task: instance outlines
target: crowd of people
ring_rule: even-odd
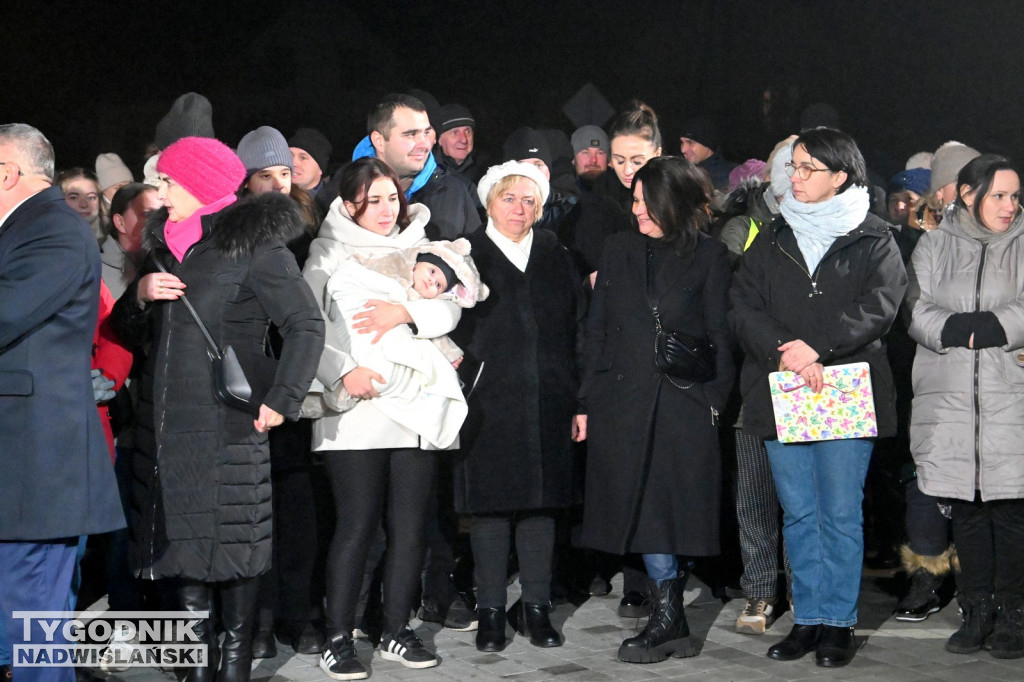
[[[509,135],[495,164],[476,151],[476,122],[468,108],[420,93],[387,95],[367,116],[367,135],[334,167],[331,142],[316,129],[255,128],[230,147],[215,137],[210,102],[194,92],[181,96],[157,125],[141,183],[115,153],[99,154],[94,169],[54,170],[54,150],[41,132],[24,123],[0,127],[0,469],[0,679],[66,679],[11,659],[14,646],[44,641],[42,630],[20,627],[14,611],[72,611],[79,596],[82,554],[102,554],[110,609],[206,612],[195,632],[211,653],[204,665],[185,670],[188,681],[248,681],[254,658],[274,657],[278,643],[315,655],[330,680],[364,679],[371,674],[354,641],[368,638],[383,659],[422,669],[442,663],[413,628],[412,617],[475,633],[480,652],[505,650],[508,625],[538,648],[564,643],[550,616],[565,594],[608,595],[611,575],[625,573],[619,615],[648,618],[642,631],[622,642],[617,658],[635,664],[699,655],[684,613],[687,577],[734,542],[740,546],[738,633],[763,634],[789,608],[795,625],[766,655],[787,662],[814,652],[818,666],[840,667],[852,660],[862,566],[870,543],[874,561],[906,568],[909,586],[893,612],[900,622],[927,619],[955,590],[963,621],[944,646],[949,652],[1024,658],[1024,233],[1018,171],[1010,160],[952,141],[912,157],[884,188],[876,184],[854,139],[832,126],[808,126],[778,143],[765,160],[726,161],[712,120],[689,120],[678,142],[665,139],[655,111],[635,101],[608,121],[584,121],[573,132],[523,127]],[[783,371],[825,414],[842,396],[832,368],[861,363],[872,388],[871,435],[783,437],[771,377]],[[107,651],[132,650],[131,632],[114,631]],[[510,606],[507,585],[517,574],[522,596]]]

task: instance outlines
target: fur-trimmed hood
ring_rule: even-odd
[[[454,270],[460,282],[437,298],[451,300],[461,307],[470,308],[489,296],[489,288],[482,282],[478,271],[470,255],[471,247],[470,242],[463,237],[452,241],[435,241],[396,251],[384,256],[372,258],[355,253],[352,258],[373,271],[390,277],[400,282],[408,289],[412,284],[412,271],[416,263],[417,256],[424,253],[431,253],[441,258]]]
[[[287,196],[274,192],[245,197],[216,213],[202,218],[203,239],[210,238],[214,246],[231,258],[249,257],[260,244],[273,240],[286,244],[303,233],[304,224],[297,205]],[[164,237],[164,229],[168,214],[165,207],[147,217],[143,235],[143,245],[147,251],[167,248]]]

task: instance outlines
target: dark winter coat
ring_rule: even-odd
[[[141,384],[130,520],[133,566],[143,578],[183,577],[210,582],[257,576],[269,569],[271,552],[271,496],[268,436],[255,431],[251,414],[226,406],[215,398],[206,344],[195,321],[181,301],[149,303],[143,310],[135,304],[137,283],[132,285],[114,308],[118,328],[131,343],[147,338],[153,343]],[[151,247],[145,270],[152,271],[155,258],[187,285],[187,295],[218,345],[262,351],[271,322],[278,327],[283,341],[273,385],[263,403],[293,421],[314,375],[323,346],[324,324],[315,300],[285,243],[303,227],[291,199],[274,193],[246,199],[202,220],[203,235],[179,263],[163,243],[163,210],[147,223],[146,240]]]
[[[575,227],[575,247],[583,256],[587,269],[587,274],[596,271],[600,262],[606,239],[616,233],[633,229],[631,209],[632,203],[632,193],[630,188],[624,186],[611,168],[594,181],[593,190],[581,201],[581,212]]]
[[[896,426],[893,380],[882,338],[894,321],[907,285],[907,276],[897,246],[886,223],[870,213],[860,225],[834,241],[813,273],[809,274],[792,230],[781,216],[762,230],[742,259],[732,284],[730,322],[745,354],[740,383],[744,401],[744,430],[769,439],[777,436],[767,374],[778,371],[782,353],[777,348],[784,343],[800,338],[819,354],[822,365],[836,365],[867,361],[870,365],[879,436],[894,435]]]
[[[588,418],[588,449],[582,545],[617,554],[629,552],[711,555],[719,553],[719,506],[721,473],[716,412],[723,407],[733,381],[734,370],[727,319],[728,291],[731,268],[725,246],[702,233],[693,252],[683,258],[666,244],[631,231],[609,237],[600,267],[587,324],[586,373],[581,395]],[[673,385],[655,366],[655,324],[647,299],[647,245],[654,249],[653,289],[664,328],[710,339],[717,347],[715,380],[685,389]],[[680,387],[688,384],[673,379]]]
[[[90,381],[90,361],[97,321],[101,266],[96,241],[87,223],[66,204],[59,188],[50,187],[26,199],[0,225],[0,540],[31,542],[105,532],[125,527],[113,472]]]
[[[490,298],[465,311],[452,337],[466,352],[465,364],[484,363],[477,382],[468,399],[469,412],[461,432],[461,450],[456,457],[454,477],[456,510],[465,514],[563,507],[572,503],[571,421],[575,413],[578,382],[576,347],[581,280],[573,268],[571,257],[552,232],[534,230],[531,253],[525,274],[512,264],[483,230],[471,235],[472,255],[483,281],[490,287]]]
[[[729,175],[737,164],[725,160],[719,153],[715,152],[708,158],[698,164],[698,168],[707,172],[711,179],[716,191],[725,192],[729,191]]]
[[[410,198],[409,203],[422,203],[430,209],[431,219],[426,228],[427,237],[432,240],[452,240],[466,236],[479,230],[482,225],[474,184],[462,174],[453,172],[439,166],[425,185]]]

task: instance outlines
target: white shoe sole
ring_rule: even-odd
[[[383,650],[378,650],[382,659],[398,662],[407,668],[416,669],[421,669],[439,666],[440,660],[436,656],[433,660],[419,662],[407,660],[400,655],[395,653],[391,653]]]
[[[324,673],[330,678],[336,680],[350,680],[367,679],[369,676],[369,671],[365,671],[353,673],[336,673],[332,672],[326,662],[321,658],[319,662],[319,666]]]

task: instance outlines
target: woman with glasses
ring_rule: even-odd
[[[803,132],[793,143],[793,159],[787,166],[793,187],[781,201],[781,216],[759,235],[745,255],[732,283],[730,321],[746,354],[741,376],[745,429],[763,435],[784,517],[783,533],[792,568],[794,627],[787,637],[770,648],[767,655],[774,660],[795,660],[814,650],[819,666],[836,667],[847,664],[854,654],[853,626],[856,622],[863,549],[862,512],[863,487],[874,442],[866,438],[783,444],[777,440],[768,376],[773,371],[788,370],[799,374],[814,393],[821,393],[825,366],[869,362],[880,438],[896,433],[893,381],[881,338],[896,316],[908,280],[898,250],[887,224],[871,214],[864,161],[854,141],[846,134],[826,127]]]

